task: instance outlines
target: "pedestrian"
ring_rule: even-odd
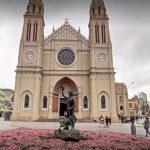
[[[135,117],[136,116],[132,115],[130,117],[131,124],[133,120],[134,121],[135,121]]]
[[[101,123],[105,128],[104,119],[102,115],[99,117],[100,125],[101,127]]]
[[[149,133],[150,135],[149,129],[149,125],[150,121],[149,123],[149,118],[150,117],[146,116],[144,122],[144,128],[146,132],[146,135],[145,135],[147,138]]]
[[[107,118],[109,119],[109,125],[111,125],[111,117]]]
[[[124,120],[124,116],[121,116],[121,121],[123,124]]]
[[[106,127],[110,128],[109,127],[108,123],[109,125],[109,119],[107,115],[105,119],[106,121]]]
[[[131,134],[136,136],[136,127],[133,120],[131,122]]]

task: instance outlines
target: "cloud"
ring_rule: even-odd
[[[114,66],[116,73],[116,82],[123,82],[129,85],[133,81],[136,83],[129,88],[130,95],[134,95],[138,91],[143,91],[147,93],[150,99],[150,74],[149,76],[150,68],[150,48],[149,44],[150,34],[150,21],[149,17],[150,11],[149,7],[150,5],[150,0],[104,0],[107,8],[107,13],[109,17],[110,31],[113,49]],[[22,29],[23,23],[23,16],[26,10],[28,0],[0,0],[0,16],[1,20],[0,29],[0,42],[1,40],[0,48],[1,56],[0,65],[0,69],[3,70],[0,75],[0,86],[7,88],[7,87],[14,88],[15,81],[15,75],[14,71],[17,64],[20,38],[21,38]],[[63,24],[67,16],[70,20],[68,21],[78,30],[79,26],[80,26],[82,34],[88,37],[89,12],[90,4],[91,0],[44,0],[45,14],[45,36],[49,35],[52,31],[54,25],[56,29]]]

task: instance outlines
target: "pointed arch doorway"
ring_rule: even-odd
[[[75,103],[76,107],[75,108],[75,112],[78,112],[78,90],[77,86],[73,80],[67,77],[65,77],[63,78],[57,82],[54,88],[53,95],[52,108],[52,112],[56,112],[59,113],[59,116],[64,116],[65,111],[67,106],[66,105],[66,101],[62,95],[61,86],[63,85],[65,87],[64,92],[65,96],[68,96],[68,92],[71,91],[73,91],[74,95]]]

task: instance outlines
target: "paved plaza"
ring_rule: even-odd
[[[1,117],[0,120],[0,131],[8,130],[19,129],[58,129],[60,124],[58,123],[60,122],[27,122],[9,121],[4,121],[4,118]],[[75,129],[82,130],[99,131],[103,130],[107,131],[116,132],[122,133],[131,134],[131,124],[127,123],[121,124],[123,123],[112,123],[110,127],[108,128],[103,127],[103,125],[101,125],[101,128],[99,123],[83,123],[77,122],[75,126],[77,128]],[[145,131],[142,125],[136,125],[136,130],[137,136],[145,136]],[[149,136],[148,138],[150,138]]]

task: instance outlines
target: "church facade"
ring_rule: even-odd
[[[30,121],[52,119],[58,119],[65,114],[66,106],[66,102],[61,93],[61,86],[65,87],[64,91],[66,96],[70,90],[74,92],[75,106],[75,114],[78,120],[79,119],[97,120],[100,115],[106,116],[106,115],[111,117],[113,121],[117,121],[117,114],[123,113],[121,114],[128,115],[127,105],[128,105],[127,89],[125,85],[121,83],[115,83],[115,74],[113,64],[113,59],[112,48],[109,30],[109,19],[106,13],[106,9],[103,0],[92,0],[90,8],[89,33],[89,39],[87,39],[81,34],[80,30],[76,30],[67,20],[58,30],[53,29],[53,32],[48,37],[44,38],[44,6],[42,0],[29,0],[26,12],[24,16],[24,22],[19,52],[17,69],[16,72],[16,79],[14,99],[14,105],[13,109],[12,120],[25,120]]]

